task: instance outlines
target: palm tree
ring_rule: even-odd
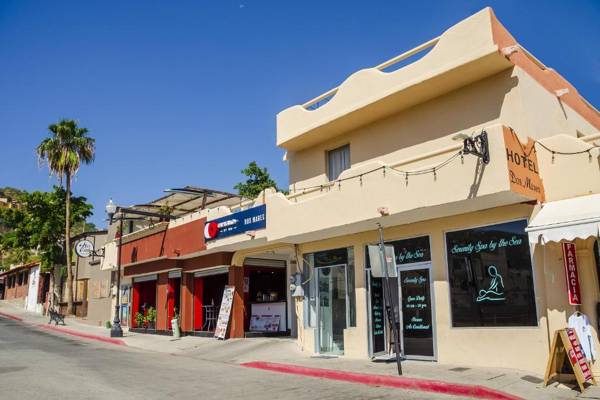
[[[72,120],[62,119],[57,124],[53,124],[48,127],[50,137],[45,138],[36,149],[40,162],[47,162],[51,175],[57,176],[60,184],[65,183],[66,197],[65,240],[65,248],[67,268],[67,283],[66,287],[67,307],[67,314],[73,314],[73,274],[71,260],[71,245],[70,241],[71,221],[71,185],[73,176],[77,173],[82,162],[86,164],[93,162],[95,154],[95,140],[87,135],[88,129],[79,127],[76,121]]]

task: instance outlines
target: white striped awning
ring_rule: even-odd
[[[546,203],[535,217],[530,221],[529,225],[526,229],[529,235],[529,242],[534,243],[559,242],[563,240],[568,241],[572,241],[577,238],[582,239],[586,239],[590,237],[597,237],[600,232],[600,194],[596,194],[550,202]]]

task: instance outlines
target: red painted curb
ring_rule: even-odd
[[[383,386],[444,394],[482,399],[499,400],[523,400],[522,398],[503,392],[482,386],[453,383],[433,380],[409,378],[397,376],[366,374],[350,372],[319,368],[312,368],[286,364],[263,362],[249,362],[240,364],[241,366],[283,373],[335,380],[370,385]]]
[[[22,318],[8,313],[2,312],[0,312],[0,317],[3,317],[17,321],[22,322],[23,320]]]
[[[85,333],[61,327],[45,324],[36,324],[36,327],[48,330],[50,330],[66,334],[83,338],[122,346],[126,346],[126,344],[123,340],[101,336],[93,334]]]

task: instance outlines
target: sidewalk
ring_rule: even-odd
[[[304,375],[326,377],[319,369],[333,370],[336,375],[345,374],[356,378],[355,372],[363,376],[380,375],[379,379],[397,376],[395,362],[376,362],[338,357],[329,358],[309,356],[299,350],[295,339],[283,338],[266,338],[234,339],[222,341],[211,338],[192,337],[186,336],[177,341],[169,336],[139,334],[125,331],[122,341],[128,347],[192,358],[238,365],[251,363],[248,367],[267,369],[260,367],[266,363],[285,364],[285,367],[278,366],[269,370],[289,373],[314,369]],[[468,385],[492,389],[525,399],[600,399],[600,387],[589,386],[582,395],[572,386],[554,383],[544,389],[542,376],[519,370],[495,368],[472,368],[468,366],[444,365],[433,362],[411,361],[404,361],[402,365],[405,380],[427,380],[449,385]],[[88,339],[109,338],[109,330],[81,322],[74,318],[65,318],[67,326],[63,328],[59,325],[58,329],[61,333],[76,334]],[[48,321],[47,317],[30,313],[0,300],[0,318],[22,319],[23,322],[44,330]]]

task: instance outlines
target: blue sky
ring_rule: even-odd
[[[34,149],[46,134],[48,125],[63,117],[78,119],[97,140],[97,157],[93,166],[83,166],[74,185],[74,194],[86,196],[95,206],[94,222],[104,226],[104,206],[110,196],[123,206],[160,197],[163,189],[188,184],[229,191],[241,178],[240,170],[252,160],[267,167],[280,186],[287,186],[287,165],[282,161],[283,151],[275,147],[275,115],[284,108],[306,101],[335,86],[354,71],[377,64],[438,35],[458,21],[490,4],[512,34],[542,61],[565,75],[594,106],[600,107],[599,1],[487,1],[362,1],[147,1],[52,1],[0,0],[0,161],[0,186],[13,186],[30,190],[48,190],[54,182],[37,164]]]

